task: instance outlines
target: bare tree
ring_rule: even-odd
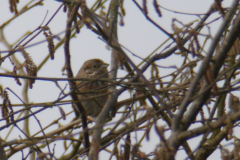
[[[239,98],[231,92],[239,90],[239,73],[240,62],[239,58],[240,48],[240,13],[238,0],[233,0],[230,8],[223,8],[221,0],[215,0],[206,13],[200,14],[181,13],[169,10],[161,6],[157,0],[149,1],[144,0],[140,2],[131,0],[140,11],[145,20],[154,26],[168,38],[165,42],[161,42],[157,50],[143,58],[131,52],[118,41],[118,25],[124,26],[124,18],[128,16],[125,10],[124,0],[96,0],[91,8],[86,4],[86,0],[60,0],[59,7],[48,21],[22,37],[13,43],[9,43],[5,36],[5,31],[11,22],[35,9],[40,5],[44,5],[44,0],[33,0],[18,10],[19,0],[9,0],[10,11],[14,13],[13,17],[0,25],[0,42],[7,50],[1,49],[0,65],[7,63],[11,64],[13,69],[4,69],[0,74],[1,79],[15,79],[16,83],[11,85],[22,85],[22,95],[18,95],[12,88],[0,84],[2,101],[1,108],[2,113],[0,133],[9,128],[6,138],[0,138],[0,159],[4,160],[20,152],[22,153],[22,159],[57,159],[66,160],[87,158],[93,160],[99,159],[99,153],[103,151],[109,152],[107,159],[127,160],[132,159],[153,159],[162,160],[183,159],[175,155],[183,149],[186,154],[186,159],[197,160],[205,160],[219,148],[222,160],[240,159],[240,145],[236,130],[240,121]],[[91,79],[87,78],[75,78],[72,70],[70,46],[73,37],[78,37],[84,25],[111,49],[111,57],[110,78]],[[96,118],[89,117],[81,102],[85,100],[78,97],[79,86],[75,84],[79,81],[103,81],[108,82],[108,100]],[[29,87],[36,96],[34,85],[35,81],[47,81],[54,82],[56,87],[60,90],[58,99],[50,102],[34,103],[29,103]],[[55,59],[56,53],[62,45],[64,49],[65,64],[64,69],[68,78],[39,77],[38,73],[44,65],[51,64]],[[172,20],[172,29],[171,33],[150,16],[149,8],[155,9],[155,13],[161,18],[163,9],[178,14],[184,14],[197,16],[197,20],[186,24],[177,19]],[[63,38],[53,32],[54,29],[48,26],[62,9],[67,16],[67,20]],[[27,49],[33,49],[43,42],[48,44],[49,55],[37,66]],[[50,112],[52,107],[59,108],[60,117],[44,126],[36,114]],[[67,114],[61,105],[73,106],[80,115],[67,124],[54,127],[71,115],[72,111]],[[152,151],[148,153],[142,148],[143,140],[152,139],[151,132],[158,138],[159,144],[151,147]],[[174,56],[181,62],[181,66],[165,66],[159,65],[159,60],[171,61]],[[31,126],[29,120],[32,116],[40,128],[37,133],[31,134],[29,130]],[[13,128],[19,130],[22,134],[18,140],[7,140],[8,135],[12,133]],[[210,28],[216,23],[222,24],[215,28],[217,34],[211,35]],[[59,153],[54,149],[64,143],[64,153]],[[22,104],[13,104],[9,95],[18,99]],[[130,54],[142,60],[138,65],[129,55]],[[189,145],[189,141],[197,136],[195,147]],[[126,72],[125,76],[118,77],[119,68]],[[43,41],[33,41],[40,35],[46,36]],[[223,140],[229,141],[232,150],[223,144]],[[161,76],[159,71],[169,70],[167,75]],[[24,61],[19,60],[15,53],[20,53]],[[59,82],[68,82],[68,86],[62,87]],[[118,97],[125,93],[125,99],[120,101]],[[151,77],[147,77],[145,73],[149,68]],[[20,126],[21,121],[24,125]],[[207,34],[204,30],[208,30]]]

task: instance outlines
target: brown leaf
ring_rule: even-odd
[[[157,0],[154,0],[153,3],[155,10],[160,18],[161,16],[162,18],[162,16],[159,6],[157,2]]]
[[[2,117],[4,118],[8,116],[9,114],[9,108],[10,108],[12,112],[11,104],[8,96],[8,92],[5,90],[4,90],[3,94],[3,98],[2,113]],[[7,124],[11,123],[10,122],[10,118],[9,117],[5,119]]]
[[[26,70],[28,76],[37,76],[37,67],[35,63],[34,63],[32,59],[29,55],[24,49],[23,47],[19,46],[19,48],[20,48],[24,55],[25,61],[24,66]],[[30,89],[32,89],[32,85],[34,84],[35,80],[36,79],[28,79],[28,81]]]
[[[143,12],[146,16],[148,14],[147,5],[147,1],[145,0],[143,0]]]
[[[44,26],[43,28],[42,26],[43,33],[45,36],[47,40],[48,44],[49,54],[52,61],[54,58],[55,48],[53,39],[54,37],[49,27]]]
[[[63,120],[66,120],[66,115],[64,111],[61,106],[58,106],[60,113],[63,118]]]
[[[19,0],[9,0],[10,5],[9,9],[10,7],[10,10],[12,13],[15,12],[15,14],[18,14],[17,3],[19,3]]]
[[[16,77],[14,78],[16,82],[20,87],[22,85],[20,80],[18,80],[20,79]],[[13,73],[13,75],[17,75],[17,68],[14,64]]]

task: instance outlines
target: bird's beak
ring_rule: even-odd
[[[109,65],[110,64],[104,63],[101,65],[101,68],[107,68]]]

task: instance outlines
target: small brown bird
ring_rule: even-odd
[[[76,78],[90,78],[94,79],[103,78],[108,78],[108,72],[107,68],[109,64],[103,62],[102,60],[98,59],[90,59],[85,62],[79,71],[76,76]],[[94,82],[88,81],[78,81],[77,83],[78,91],[80,92],[78,97],[81,99],[84,98],[95,97],[102,94],[107,93],[108,93],[107,82],[99,81],[92,81]],[[100,112],[107,101],[108,95],[104,95],[99,97],[81,101],[82,105],[83,105],[87,112],[87,115],[89,115],[93,117],[97,117]]]

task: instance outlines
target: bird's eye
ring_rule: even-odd
[[[93,65],[94,70],[96,68],[98,67],[95,65]]]

